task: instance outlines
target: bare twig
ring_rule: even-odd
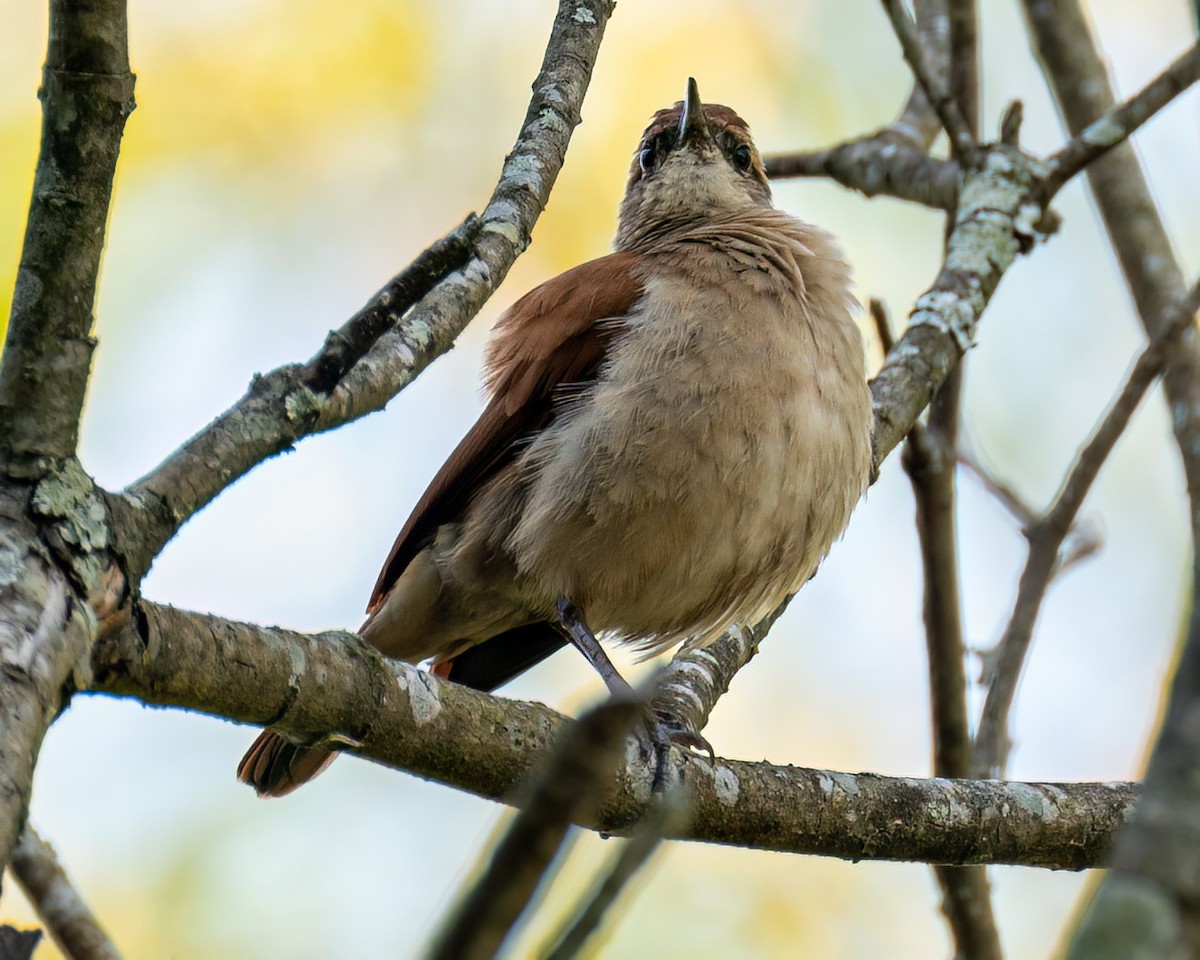
[[[677,785],[658,797],[621,847],[604,876],[574,912],[569,922],[553,939],[553,945],[545,954],[545,960],[570,960],[578,955],[622,892],[667,835],[680,833],[687,828],[688,808],[685,790]]]
[[[71,883],[50,846],[27,824],[20,840],[13,850],[11,870],[53,939],[65,956],[71,960],[120,960],[120,955],[97,920]]]
[[[487,869],[448,917],[428,955],[431,960],[487,960],[495,956],[529,902],[573,823],[591,816],[612,776],[626,736],[645,708],[642,700],[632,698],[613,698],[564,727],[546,763],[538,773],[521,808],[494,851]]]
[[[473,254],[473,241],[483,223],[472,213],[460,226],[433,244],[423,252],[339,329],[330,333],[321,351],[306,364],[300,380],[315,393],[328,393],[387,330],[397,325],[404,314],[452,271],[462,268]]]
[[[868,311],[881,346],[882,353],[886,357],[895,344],[895,334],[893,330],[889,312],[883,301],[875,297],[871,297],[868,302]]]
[[[953,153],[961,161],[973,161],[977,144],[968,124],[959,107],[928,63],[916,26],[904,8],[902,0],[882,0],[894,30],[901,44],[905,60],[909,63],[915,78],[924,90],[930,104],[938,116],[949,137]]]
[[[130,579],[137,582],[161,547],[187,520],[239,477],[304,437],[348,422],[382,407],[439,355],[444,353],[498,285],[526,244],[559,172],[586,91],[605,26],[613,8],[612,0],[597,0],[584,10],[573,0],[561,0],[524,124],[475,235],[471,257],[463,268],[447,275],[399,322],[380,333],[378,324],[370,324],[354,351],[358,361],[331,387],[322,374],[321,391],[311,388],[305,367],[289,365],[255,378],[245,396],[113,502],[114,511],[126,517],[120,551],[127,559]],[[367,308],[385,310],[378,301]],[[378,336],[362,354],[370,336]]]
[[[543,705],[502,699],[434,678],[413,667],[385,659],[355,635],[343,632],[309,635],[141,603],[132,627],[107,639],[96,651],[96,690],[136,697],[149,703],[195,709],[247,723],[265,724],[298,737],[335,733],[362,745],[354,751],[373,760],[493,799],[507,799],[552,741],[565,718]],[[1137,792],[1134,784],[1028,784],[882,777],[677,754],[679,777],[692,792],[695,812],[686,839],[855,859],[894,859],[957,863],[1008,862],[1078,870],[1098,863],[1114,830],[1124,821]],[[639,820],[650,797],[652,773],[640,756],[631,756],[618,774],[616,788],[587,827],[623,835]]]
[[[129,70],[125,0],[102,0],[83,6],[62,0],[50,3],[50,38],[41,91],[43,106],[42,139],[0,375],[0,463],[11,474],[39,475],[44,469],[43,460],[61,460],[74,454],[93,347],[92,313],[112,186],[125,120],[134,108],[132,75]]]
[[[1200,45],[1196,45],[1180,57],[1142,90],[1086,127],[1049,159],[1051,169],[1047,181],[1047,189],[1051,195],[1081,170],[1125,140],[1154,115],[1200,78]]]
[[[958,462],[976,478],[982,487],[996,499],[1018,523],[1023,532],[1027,532],[1037,520],[1038,514],[1013,488],[1010,484],[996,476],[992,469],[983,463],[969,440],[965,436],[960,439],[957,455]]]
[[[1002,505],[1019,525],[1022,532],[1027,536],[1038,520],[1038,514],[1008,483],[997,477],[993,471],[980,460],[979,456],[967,441],[961,439],[958,454],[959,464],[974,476],[983,488]],[[1103,546],[1103,537],[1100,529],[1086,519],[1074,521],[1060,550],[1054,572],[1056,578],[1083,560],[1097,553]]]
[[[1019,583],[1013,614],[995,650],[988,691],[976,740],[975,771],[979,776],[998,776],[1004,769],[1009,748],[1007,725],[1009,711],[1043,597],[1056,566],[1060,548],[1088,491],[1142,398],[1166,362],[1174,338],[1193,326],[1193,318],[1200,305],[1200,281],[1156,326],[1159,331],[1137,359],[1120,392],[1079,453],[1047,513],[1029,530],[1030,553]]]

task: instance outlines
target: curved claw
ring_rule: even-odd
[[[661,710],[649,709],[642,723],[635,728],[634,735],[638,742],[641,755],[648,763],[653,761],[655,769],[651,792],[658,794],[663,793],[667,785],[667,763],[671,748],[675,747],[688,752],[699,750],[707,753],[710,759],[715,759],[715,752],[708,741],[680,718]]]

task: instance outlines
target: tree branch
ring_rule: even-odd
[[[977,145],[976,140],[960,108],[948,91],[946,85],[931,67],[916,26],[905,10],[901,0],[881,0],[902,48],[904,57],[909,64],[917,82],[923,89],[930,105],[936,113],[949,137],[953,154],[960,160],[970,165],[973,160]]]
[[[55,942],[66,957],[72,960],[120,960],[120,955],[86,904],[72,885],[51,847],[27,824],[19,842],[13,850],[11,866],[13,873]]]
[[[1010,745],[1007,732],[1008,718],[1018,679],[1032,638],[1032,632],[1045,592],[1057,565],[1060,550],[1082,502],[1116,442],[1127,425],[1142,398],[1167,361],[1174,340],[1180,333],[1193,328],[1193,317],[1200,308],[1200,282],[1156,324],[1157,334],[1137,359],[1121,391],[1076,458],[1050,508],[1029,531],[1030,552],[1019,583],[1014,610],[993,657],[989,684],[976,741],[975,774],[997,776],[1004,770]]]
[[[33,523],[25,514],[28,498],[0,484],[0,617],[0,765],[0,868],[9,863],[11,853],[24,825],[34,769],[44,733],[61,706],[66,683],[82,685],[90,675],[90,652],[96,624],[87,608],[75,602],[76,591],[43,543]]]
[[[1185,279],[1173,252],[1134,149],[1123,143],[1087,167],[1085,172],[1144,327],[1153,336],[1155,323],[1186,293]],[[1070,132],[1075,136],[1114,107],[1115,99],[1088,20],[1077,0],[1021,0],[1037,56]],[[1200,492],[1200,345],[1192,332],[1178,339],[1164,375],[1164,388],[1171,413],[1171,420],[1193,503]]]
[[[1200,45],[1195,45],[1138,93],[1083,129],[1049,159],[1051,171],[1046,185],[1052,194],[1084,168],[1127,139],[1141,126],[1182,92],[1200,79]]]
[[[971,742],[966,699],[965,646],[962,634],[957,525],[957,466],[964,357],[931,400],[926,428],[911,431],[905,443],[903,460],[914,490],[924,581],[923,608],[928,656],[935,776],[969,777]],[[964,960],[1001,960],[1001,947],[993,914],[986,867],[978,865],[959,867],[941,865],[933,867],[942,895],[942,908],[955,944],[955,956]],[[948,67],[949,89],[973,138],[978,138],[980,97],[978,35],[974,0],[951,0],[948,11],[949,31]]]
[[[893,125],[874,133],[817,151],[771,155],[764,160],[768,176],[774,179],[794,177],[827,177],[868,197],[883,195],[953,212],[957,199],[959,168],[957,163],[933,157],[909,144],[906,137],[896,133]]]
[[[488,960],[495,957],[543,879],[572,824],[594,815],[601,794],[611,781],[627,734],[642,714],[645,702],[632,698],[611,698],[564,727],[537,774],[520,810],[493,853],[486,870],[450,914],[429,955],[430,960]]]
[[[1013,147],[993,144],[986,152],[980,168],[964,174],[954,226],[948,239],[946,260],[931,289],[918,299],[906,332],[889,353],[887,362],[872,384],[875,425],[873,442],[875,470],[906,434],[964,352],[973,344],[978,321],[1001,278],[1021,249],[1030,246],[1045,227],[1043,209],[1032,196],[1042,173],[1042,165]]]
[[[94,690],[136,697],[147,703],[178,706],[277,729],[299,739],[337,736],[363,756],[497,801],[509,798],[566,720],[545,706],[499,698],[440,680],[406,664],[385,659],[354,634],[340,632],[312,635],[250,625],[140,602],[133,626],[103,641],[96,650]],[[1099,863],[1112,833],[1126,818],[1137,791],[1132,784],[1031,784],[880,777],[674,754],[672,760],[684,785],[694,793],[695,820],[679,838],[855,859],[913,860],[952,863],[1011,863],[1078,870]],[[612,791],[587,827],[623,835],[640,819],[650,798],[652,774],[635,747],[628,753]]]
[[[50,35],[41,91],[43,126],[32,197],[0,371],[0,466],[13,476],[36,476],[44,472],[46,460],[62,460],[74,454],[94,343],[91,335],[93,306],[113,180],[124,122],[133,109],[133,78],[128,67],[125,0],[94,0],[89,4],[52,0],[50,7]]]
[[[113,502],[113,511],[125,517],[120,552],[126,557],[130,579],[137,582],[161,548],[189,518],[250,469],[309,435],[335,427],[381,408],[448,348],[493,292],[526,244],[561,168],[612,6],[612,0],[561,0],[524,124],[478,227],[466,265],[441,279],[405,316],[392,319],[387,288],[358,315],[382,312],[391,325],[381,333],[379,323],[364,324],[352,353],[358,361],[332,384],[324,373],[318,390],[312,389],[307,369],[291,364],[254,379],[244,397]],[[455,246],[453,235],[442,243]]]
[[[622,892],[636,874],[647,862],[667,834],[680,832],[685,828],[689,815],[687,798],[682,789],[672,789],[658,797],[613,858],[607,872],[573,913],[571,919],[553,939],[553,945],[544,954],[544,960],[571,960],[582,951]]]
[[[915,83],[899,116],[888,127],[822,150],[768,156],[764,160],[768,176],[774,178],[825,176],[868,197],[885,195],[952,212],[956,207],[959,175],[958,163],[931,157],[927,152],[942,128],[920,84]],[[945,0],[917,0],[915,6],[918,32],[925,49],[937,51],[939,60],[944,60],[950,30]]]

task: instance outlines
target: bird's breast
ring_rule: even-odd
[[[868,453],[866,396],[861,341],[846,309],[843,289],[838,303],[812,304],[795,288],[729,269],[715,274],[686,270],[647,276],[644,295],[626,322],[596,380],[524,453],[534,477],[522,516],[509,542],[519,568],[542,590],[569,596],[583,607],[592,623],[658,647],[744,617],[799,586],[843,527],[864,486]]]

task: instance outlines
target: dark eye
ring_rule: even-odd
[[[744,172],[750,168],[752,157],[752,152],[750,147],[745,144],[740,144],[733,152],[732,156],[733,162],[737,169]]]
[[[639,163],[643,174],[648,174],[653,171],[657,159],[656,150],[652,147],[646,147],[641,150],[639,154]]]

